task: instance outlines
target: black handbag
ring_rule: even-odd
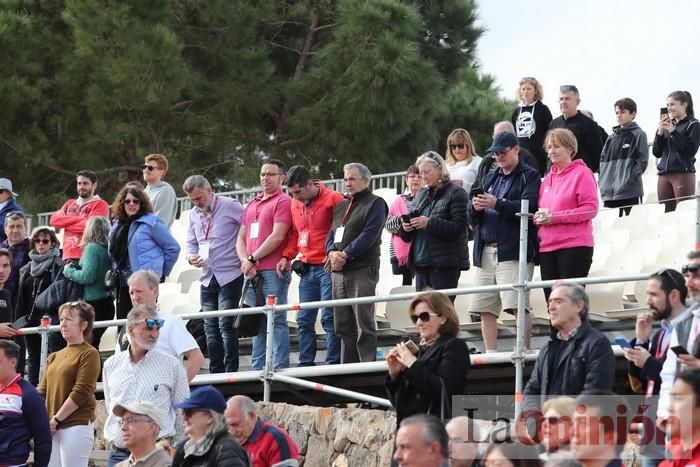
[[[104,283],[105,289],[109,291],[118,288],[120,283],[120,278],[121,272],[117,269],[111,269],[111,268],[106,271],[104,279]]]
[[[265,302],[263,291],[264,278],[260,275],[256,275],[253,279],[247,280],[243,290],[240,305],[241,309],[246,308],[264,306]],[[261,328],[266,322],[266,315],[262,314],[242,315],[237,315],[233,326],[237,331],[239,337],[252,337],[257,336]],[[248,287],[253,287],[255,294],[255,305],[248,305],[245,301],[247,295]]]

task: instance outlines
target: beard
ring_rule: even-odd
[[[661,310],[651,306],[652,312],[652,316],[654,320],[659,321],[667,319],[670,315],[672,311],[672,307],[669,299],[666,297],[665,307]]]

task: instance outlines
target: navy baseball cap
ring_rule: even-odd
[[[223,395],[217,389],[210,385],[206,385],[198,388],[192,391],[187,399],[172,406],[179,409],[204,408],[210,409],[223,414],[226,408],[226,401]]]
[[[491,145],[487,150],[487,152],[498,153],[504,152],[505,150],[519,145],[519,142],[517,138],[514,134],[507,132],[502,132],[497,134],[496,134]]]

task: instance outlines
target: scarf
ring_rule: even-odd
[[[31,261],[30,270],[31,276],[35,278],[39,277],[49,270],[54,263],[55,258],[60,257],[60,251],[56,248],[52,248],[42,255],[33,250],[29,251],[29,257]]]
[[[200,457],[205,455],[211,448],[216,438],[219,433],[215,433],[210,429],[206,436],[198,441],[195,441],[190,438],[185,442],[184,449],[185,458],[192,456],[196,456]]]
[[[396,258],[399,265],[404,266],[408,264],[408,257],[411,245],[410,242],[405,242],[398,234],[392,234],[392,241]],[[400,216],[409,212],[410,205],[412,198],[411,194],[399,196],[391,206],[388,212],[389,216]]]
[[[109,246],[109,252],[112,259],[119,269],[126,269],[125,266],[129,265],[128,248],[128,237],[131,224],[137,217],[127,218],[122,221],[120,220],[115,232],[113,239]]]

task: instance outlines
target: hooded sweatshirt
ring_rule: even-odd
[[[643,196],[643,190],[642,175],[647,168],[648,158],[647,138],[645,133],[636,122],[632,122],[626,126],[617,126],[613,128],[613,132],[606,141],[601,154],[599,177],[599,181],[601,196],[604,201],[632,199]]]
[[[540,187],[538,204],[540,209],[547,208],[552,215],[552,223],[538,226],[538,236],[540,240],[540,252],[547,252],[576,247],[594,247],[592,220],[598,212],[598,191],[596,182],[592,172],[583,160],[579,159],[573,161],[561,170],[554,163],[549,173],[545,177]]]

